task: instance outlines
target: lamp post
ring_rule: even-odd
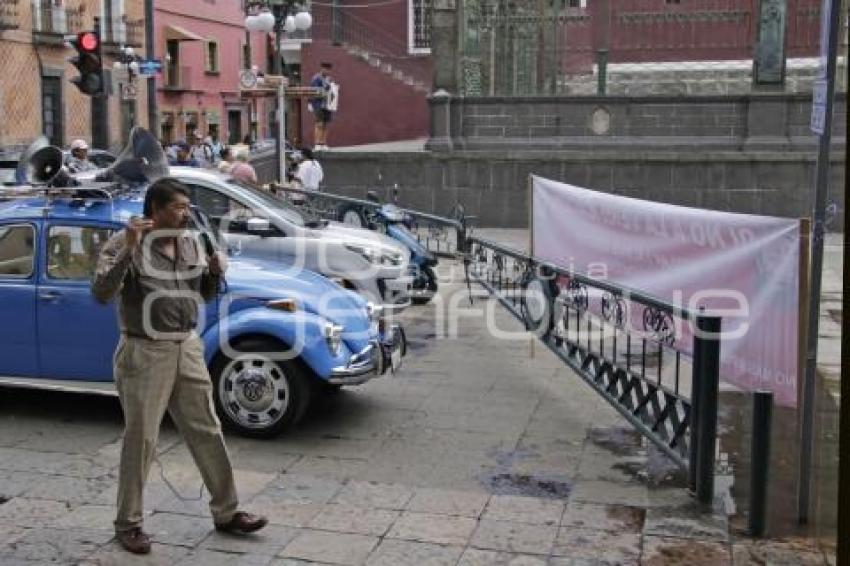
[[[246,4],[247,15],[245,19],[245,28],[250,32],[275,32],[275,44],[272,73],[278,77],[282,76],[281,53],[281,45],[284,32],[293,33],[297,30],[308,30],[312,25],[312,17],[297,0],[248,0]],[[285,149],[286,131],[285,82],[281,77],[278,88],[278,94],[275,114],[279,126],[275,135],[279,181],[283,183],[286,179],[286,160]]]
[[[119,50],[117,57],[113,64],[113,70],[118,71],[125,70],[128,78],[127,81],[128,85],[133,85],[140,70],[139,61],[141,58],[131,46],[122,46]],[[135,124],[135,108],[129,112],[130,124],[130,130]]]

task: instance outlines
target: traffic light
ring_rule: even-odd
[[[101,44],[99,34],[95,31],[80,32],[75,39],[71,41],[72,46],[77,50],[77,55],[69,60],[80,72],[80,76],[70,79],[81,92],[90,96],[97,96],[105,93],[102,66]]]

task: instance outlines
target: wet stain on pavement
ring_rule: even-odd
[[[546,477],[528,474],[502,473],[485,478],[483,482],[494,494],[505,495],[518,495],[551,499],[567,499],[571,493],[572,485],[566,478],[552,476]]]
[[[2,496],[0,496],[0,505],[1,505],[9,501],[9,498]]]
[[[641,450],[641,434],[631,428],[617,427],[609,428],[593,428],[588,430],[587,437],[592,443],[605,449],[619,456],[630,456],[637,455]]]

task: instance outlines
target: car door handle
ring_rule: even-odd
[[[46,301],[55,301],[62,297],[60,292],[54,291],[48,291],[39,293],[39,299]]]

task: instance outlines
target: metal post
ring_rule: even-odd
[[[331,10],[332,20],[331,37],[332,45],[337,46],[342,45],[342,40],[341,36],[342,28],[341,16],[339,0],[333,0]]]
[[[278,181],[283,184],[286,180],[283,150],[285,146],[285,129],[282,127],[285,120],[285,101],[282,83],[278,88],[276,115],[278,125],[276,139],[276,156],[278,175]],[[282,39],[283,26],[286,14],[286,10],[285,6],[279,5],[274,5],[275,27],[275,39],[273,63],[273,74],[282,78],[282,71],[280,47]]]
[[[825,57],[825,94],[823,116],[823,132],[819,137],[819,145],[816,169],[816,186],[813,216],[811,293],[809,302],[810,310],[808,321],[806,371],[803,385],[802,426],[798,503],[798,518],[801,523],[808,522],[810,507],[812,462],[813,458],[814,410],[816,387],[816,370],[820,305],[826,214],[829,186],[830,151],[835,85],[835,79],[841,0],[824,0],[823,10],[828,10],[828,18],[821,21],[828,27],[828,34],[822,28],[822,39],[826,40],[826,46],[822,46],[822,53]]]
[[[278,87],[277,105],[279,109],[278,122],[278,141],[277,145],[278,149],[278,169],[279,181],[283,184],[286,180],[286,161],[285,146],[283,140],[285,140],[286,124],[285,99],[285,86],[282,79]]]
[[[701,389],[702,385],[701,374],[698,370],[702,367],[704,354],[702,347],[703,341],[699,340],[694,335],[693,346],[693,363],[691,393],[690,434],[689,461],[689,489],[696,494],[697,486],[698,470],[697,466],[699,455],[699,424],[700,416],[699,412],[701,399]]]
[[[773,400],[773,392],[757,391],[753,397],[752,435],[751,448],[750,508],[749,510],[748,527],[750,536],[761,537],[765,534],[765,526],[769,477]]]
[[[150,75],[147,79],[147,100],[148,130],[158,137],[159,131],[157,113],[156,86],[156,75]],[[145,0],[145,49],[146,57],[149,61],[155,58],[154,33],[154,13],[153,0]]]
[[[839,534],[850,532],[850,476],[850,433],[846,432],[850,430],[850,377],[850,332],[850,301],[846,293],[842,297],[841,394],[841,402],[839,408],[839,431],[845,431],[843,434],[839,434],[839,459],[837,539],[837,564],[842,565],[850,563],[850,537]],[[843,281],[850,281],[850,215],[844,214]],[[845,203],[850,201],[850,177],[845,176]],[[846,157],[850,157],[850,146],[845,146]],[[850,113],[846,118],[850,126]]]
[[[694,361],[694,371],[699,375],[698,408],[696,491],[698,500],[704,504],[710,504],[713,500],[717,421],[717,412],[720,362],[720,339],[721,317],[698,315],[696,321],[697,332],[695,338],[695,343],[700,351],[700,359]]]
[[[599,49],[597,52],[597,61],[598,77],[597,94],[603,97],[606,93],[607,83],[607,73],[608,51],[607,49]]]

